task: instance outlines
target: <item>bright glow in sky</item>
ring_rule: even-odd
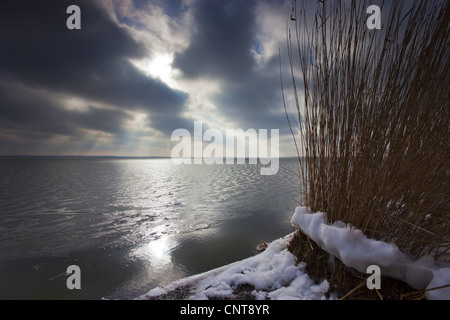
[[[64,2],[40,1],[36,3],[20,0],[0,2],[0,27],[9,33],[0,33],[0,97],[0,154],[7,155],[35,154],[52,155],[88,154],[93,155],[169,156],[173,145],[170,140],[171,132],[182,127],[192,132],[195,121],[203,121],[205,128],[220,129],[224,134],[226,129],[278,129],[280,133],[280,155],[296,155],[283,109],[279,77],[278,48],[285,49],[285,24],[291,11],[292,1],[233,1],[189,0],[171,1],[149,0],[103,0],[99,1],[73,0],[81,9],[81,30],[67,30],[65,21],[68,17]]]

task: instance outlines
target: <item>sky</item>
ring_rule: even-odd
[[[286,23],[289,19],[292,6],[291,0],[245,0],[102,0],[90,1],[42,0],[38,1],[8,0],[0,2],[0,155],[84,155],[127,156],[169,156],[175,143],[171,138],[172,131],[183,127],[193,133],[194,121],[201,121],[205,129],[275,129],[280,131],[280,156],[296,156],[283,106],[280,83],[279,49],[284,57],[286,53]],[[68,5],[79,5],[81,29],[68,30],[66,23],[71,14],[66,12]]]

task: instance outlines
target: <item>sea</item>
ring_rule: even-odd
[[[176,280],[207,271],[257,254],[257,245],[263,241],[269,242],[293,232],[290,220],[295,208],[300,203],[299,162],[297,158],[281,158],[278,174],[261,176],[260,164],[175,164],[168,158],[87,158],[17,159],[0,159],[0,299],[37,299],[41,300],[68,299],[133,299],[156,287],[166,285]],[[67,285],[71,278],[66,269],[73,264],[79,267],[79,289]]]

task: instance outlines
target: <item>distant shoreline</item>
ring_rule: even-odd
[[[79,155],[0,155],[0,160],[19,159],[170,159],[170,156],[101,156]],[[279,159],[297,159],[297,156],[283,156]]]
[[[74,155],[57,155],[53,156],[49,155],[0,155],[0,160],[11,159],[167,159],[171,157],[153,156],[144,156],[140,157],[134,156],[96,156]]]

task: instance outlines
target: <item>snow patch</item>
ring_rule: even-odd
[[[287,246],[290,236],[285,238],[276,240],[269,244],[266,250],[259,254],[236,263],[225,269],[221,272],[205,278],[198,282],[194,294],[189,297],[189,299],[205,299],[217,297],[232,297],[234,290],[240,285],[251,285],[256,289],[251,293],[258,299],[264,299],[268,298],[273,300],[282,299],[326,299],[325,293],[328,292],[329,286],[326,280],[317,287],[304,271],[304,264],[295,265],[295,257],[287,250]]]
[[[145,295],[140,297],[140,299],[154,298],[178,287],[191,286],[191,292],[186,299],[200,300],[220,298],[233,298],[236,289],[241,285],[249,285],[255,287],[251,293],[256,299],[287,300],[295,299],[314,300],[323,300],[328,299],[326,294],[329,290],[329,283],[325,280],[317,285],[304,271],[305,263],[295,265],[295,258],[287,249],[287,245],[292,235],[271,242],[265,251],[249,258],[194,276],[179,280],[164,288],[159,287],[151,290]],[[332,294],[331,299],[336,298]]]
[[[361,231],[353,228],[340,221],[331,224],[327,223],[325,213],[312,213],[307,207],[297,207],[291,222],[317,243],[320,247],[331,255],[339,259],[346,265],[355,269],[365,274],[369,265],[379,265],[382,274],[405,282],[414,288],[420,290],[428,290],[450,284],[450,266],[435,262],[431,257],[425,257],[415,261],[405,254],[394,244],[367,238]],[[427,299],[450,299],[450,288],[427,291],[426,295]]]

